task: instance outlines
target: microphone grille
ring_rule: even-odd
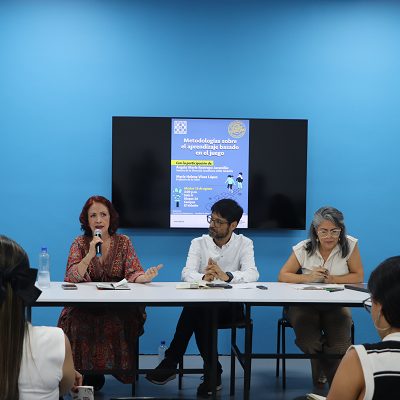
[[[98,236],[101,237],[102,235],[102,231],[100,229],[96,229],[94,232],[94,236]]]

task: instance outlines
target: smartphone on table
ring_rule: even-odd
[[[72,284],[68,283],[67,284],[63,284],[61,285],[63,290],[77,290],[78,288],[76,284]]]
[[[213,283],[215,284],[211,283],[207,283],[206,286],[212,288],[218,288],[231,289],[232,287],[232,286],[228,284],[224,284],[220,283],[221,284]]]

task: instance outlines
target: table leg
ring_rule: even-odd
[[[249,400],[250,383],[251,369],[251,356],[252,352],[251,339],[251,306],[246,303],[245,324],[245,344],[244,367],[244,400]]]
[[[212,315],[212,338],[211,343],[212,349],[212,354],[211,377],[211,387],[213,388],[212,395],[212,400],[216,400],[217,396],[217,392],[216,388],[217,384],[218,364],[218,307],[211,307]]]

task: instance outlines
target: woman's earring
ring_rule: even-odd
[[[378,330],[383,331],[385,331],[391,328],[391,324],[386,328],[380,328],[376,325],[378,320],[379,320],[381,313],[379,312],[377,317],[373,323],[375,328]]]

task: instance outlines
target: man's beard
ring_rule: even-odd
[[[222,232],[218,233],[211,230],[211,228],[209,228],[209,233],[208,231],[209,236],[213,238],[214,239],[222,239],[228,236],[229,232],[228,228],[225,232]]]

